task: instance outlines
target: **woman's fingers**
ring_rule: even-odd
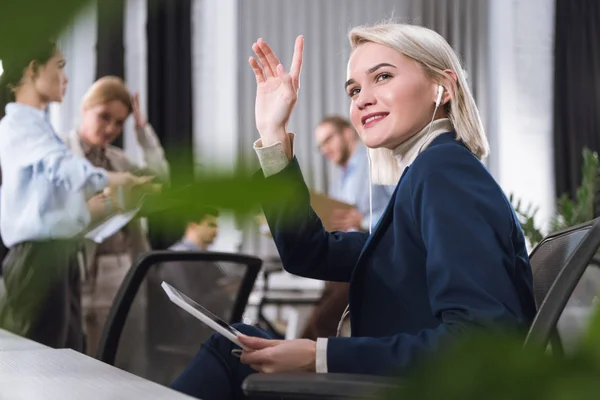
[[[250,367],[256,371],[259,372],[263,372],[262,369],[262,365],[258,364],[250,364]]]
[[[251,57],[249,59],[249,63],[254,72],[256,78],[257,84],[259,84],[265,82],[265,78],[263,70],[260,66],[255,58]]]
[[[275,71],[276,65],[271,65],[268,60],[266,55],[263,50],[263,48],[257,43],[262,42],[260,38],[259,41],[251,46],[258,59],[259,60],[267,79],[275,76]]]
[[[296,38],[294,52],[290,69],[290,73],[294,87],[297,91],[299,88],[300,76],[302,67],[303,53],[304,39],[302,35],[300,35]]]
[[[272,77],[286,78],[290,79],[295,90],[297,91],[299,87],[299,82],[302,66],[304,38],[300,34],[296,39],[293,57],[289,74],[286,71],[268,44],[262,38],[253,44],[252,48],[258,59],[251,57],[249,62],[255,74],[257,83],[261,83]]]
[[[245,345],[249,347],[253,350],[260,350],[266,348],[276,346],[281,342],[278,340],[267,339],[251,336],[247,336],[242,334],[238,335],[238,339]]]
[[[261,60],[261,63],[268,65],[268,66],[272,72],[275,72],[276,67],[281,63],[274,53],[269,45],[264,40],[259,38],[257,44],[261,52],[264,56],[266,61]]]

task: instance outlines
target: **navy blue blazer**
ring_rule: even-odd
[[[327,232],[310,206],[309,193],[295,158],[282,172],[262,180],[279,184],[295,185],[295,195],[281,202],[263,204],[263,208],[285,269],[293,274],[322,280],[350,282],[350,304],[352,337],[328,338],[327,359],[329,372],[384,374],[403,372],[440,347],[442,343],[472,329],[527,329],[536,312],[532,286],[532,274],[522,230],[511,204],[484,165],[450,132],[437,137],[404,172],[385,212],[372,234],[353,232]]]

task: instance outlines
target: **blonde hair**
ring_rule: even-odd
[[[466,77],[458,57],[452,48],[444,38],[436,32],[427,28],[415,25],[391,23],[384,23],[371,26],[361,26],[353,28],[348,35],[352,51],[363,43],[375,43],[391,47],[419,64],[426,75],[435,82],[450,82],[452,97],[446,107],[449,118],[456,132],[457,139],[462,141],[472,153],[480,159],[485,158],[489,152],[489,146],[477,107],[467,83]],[[374,183],[396,184],[399,178],[399,168],[391,150],[383,148],[369,149],[371,163],[372,179]],[[447,69],[451,70],[457,75],[457,82],[443,71]]]
[[[114,76],[105,76],[94,82],[84,95],[82,101],[83,109],[93,107],[101,104],[105,104],[115,100],[119,101],[127,107],[130,114],[133,110],[131,95],[121,78]]]

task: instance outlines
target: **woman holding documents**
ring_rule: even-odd
[[[274,186],[287,185],[295,190],[295,195],[262,205],[286,270],[297,275],[324,280],[350,282],[351,337],[336,337],[307,340],[268,340],[259,330],[241,325],[237,328],[247,335],[238,338],[247,349],[239,359],[230,354],[237,347],[221,336],[215,334],[174,384],[174,388],[206,400],[243,398],[240,386],[247,375],[257,371],[265,373],[300,371],[385,375],[405,373],[444,345],[472,331],[525,331],[535,314],[531,272],[523,234],[511,205],[480,159],[487,155],[488,145],[476,106],[457,57],[443,37],[423,27],[395,24],[354,28],[350,33],[351,49],[345,88],[350,100],[350,119],[370,153],[374,183],[396,183],[396,189],[383,216],[372,234],[357,232],[327,232],[309,205],[309,193],[294,154],[292,135],[285,129],[297,99],[302,58],[303,38],[297,39],[291,70],[287,73],[268,45],[260,39],[253,47],[258,59],[249,60],[257,79],[256,121],[260,139],[254,144],[262,167],[257,179]]]
[[[9,55],[2,55],[4,70],[2,86],[11,88],[16,100],[6,106],[6,115],[0,122],[0,156],[2,175],[2,185],[0,195],[0,231],[9,251],[3,263],[5,289],[0,300],[0,326],[54,348],[69,347],[82,350],[80,294],[81,285],[77,258],[81,236],[92,220],[101,218],[118,207],[116,199],[107,195],[92,197],[108,188],[124,187],[126,191],[149,180],[143,177],[139,178],[127,172],[108,172],[73,154],[55,132],[48,120],[46,110],[49,103],[62,101],[68,81],[64,73],[65,58],[52,42],[39,47],[38,52],[24,63],[22,58],[14,59]]]
[[[110,171],[127,171],[138,175],[144,172],[162,181],[169,181],[169,166],[165,158],[163,149],[151,125],[145,121],[140,108],[138,93],[132,97],[121,78],[112,76],[102,77],[92,85],[83,97],[81,121],[77,129],[71,131],[63,136],[66,144],[77,155],[85,158],[94,166]],[[91,240],[85,240],[85,273],[83,278],[82,304],[86,339],[86,353],[95,356],[103,327],[117,292],[133,261],[142,253],[151,250],[146,233],[139,218],[135,218],[123,228],[98,244]],[[143,165],[139,166],[128,159],[123,150],[110,144],[122,133],[126,119],[133,113],[135,134],[142,155]]]

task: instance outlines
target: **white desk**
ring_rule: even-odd
[[[38,350],[49,349],[49,347],[39,343],[32,340],[27,339],[2,329],[0,329],[0,352],[4,351],[27,350]]]
[[[145,399],[176,400],[189,400],[189,397],[167,388],[96,360],[83,354],[67,349],[40,349],[36,350],[8,351],[0,351],[0,399],[5,400],[119,400]]]

